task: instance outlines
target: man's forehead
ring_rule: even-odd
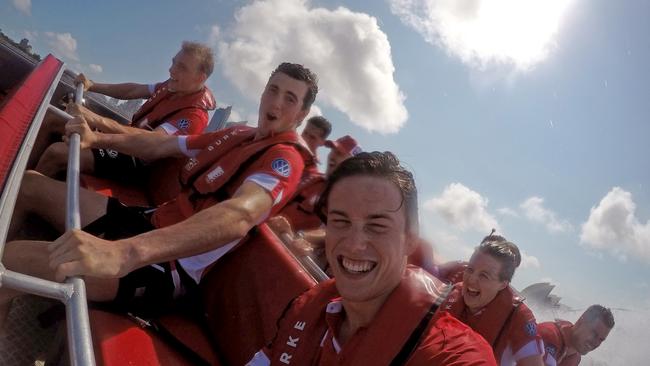
[[[274,85],[280,87],[280,86],[302,96],[306,93],[308,87],[306,82],[294,78],[282,72],[277,72],[269,78],[267,85]]]
[[[342,179],[333,188],[330,198],[335,197],[335,200],[330,200],[331,209],[335,209],[335,207],[344,208],[348,210],[362,211],[366,214],[377,213],[397,213],[403,208],[401,195],[397,187],[388,180],[377,177],[351,177]]]

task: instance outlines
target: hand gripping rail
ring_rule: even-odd
[[[0,258],[1,258],[8,227],[21,180],[29,154],[52,96],[63,73],[63,63],[49,54],[28,77],[21,88],[14,95],[15,103],[8,101],[0,112],[0,122],[29,117],[22,129],[24,135],[13,138],[22,142],[15,156],[11,157],[11,172],[7,175],[0,200]],[[69,351],[72,365],[95,365],[95,361],[90,333],[86,295],[84,282],[79,277],[68,278],[64,284],[45,280],[7,270],[0,263],[0,286],[14,289],[62,301],[66,307]],[[70,137],[70,151],[68,173],[68,193],[66,229],[78,229],[80,225],[78,202],[79,172],[79,153],[80,137],[76,134]],[[80,85],[77,89],[76,102],[81,100],[84,87]],[[2,151],[3,159],[13,152]]]
[[[288,251],[307,271],[317,282],[322,282],[328,280],[329,276],[323,271],[309,255],[297,255],[291,248],[290,250],[292,240],[291,236],[287,233],[282,233],[280,237],[282,241],[286,246]]]

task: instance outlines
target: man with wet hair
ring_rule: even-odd
[[[445,313],[433,315],[446,290],[447,286],[417,267],[407,267],[407,258],[417,245],[418,225],[417,192],[412,174],[402,166],[392,153],[373,152],[360,154],[343,162],[330,176],[317,209],[326,223],[325,251],[335,279],[323,282],[296,298],[279,321],[279,329],[273,341],[250,360],[249,365],[432,365],[496,365],[490,346],[477,334],[457,320]]]
[[[613,315],[610,309],[604,307],[596,304],[589,307],[574,324],[568,321],[559,319],[552,322],[546,322],[539,324],[539,332],[543,339],[545,347],[544,361],[547,366],[575,366],[580,363],[581,357],[599,347],[605,340],[615,324]]]
[[[251,229],[279,211],[293,195],[302,174],[304,163],[311,155],[295,130],[309,112],[318,90],[316,75],[300,64],[282,63],[272,73],[260,98],[258,128],[239,126],[203,135],[179,136],[160,134],[105,134],[92,131],[82,115],[68,122],[67,133],[80,133],[83,146],[91,148],[111,148],[140,158],[189,157],[179,173],[183,188],[176,198],[155,210],[126,206],[116,200],[82,189],[80,193],[81,224],[85,231],[70,230],[53,242],[24,241],[6,243],[3,262],[8,269],[58,281],[70,276],[85,276],[89,300],[108,301],[127,310],[140,303],[142,311],[153,311],[164,308],[182,294],[195,288],[212,264],[244,239]],[[15,220],[30,212],[41,216],[60,231],[64,231],[65,184],[28,170],[21,186],[22,196],[14,216]],[[5,306],[15,294],[0,289],[0,306]]]
[[[208,123],[208,112],[217,106],[211,91],[205,84],[214,69],[214,56],[211,48],[200,43],[186,41],[181,44],[181,50],[173,57],[169,72],[169,77],[166,81],[154,84],[123,83],[117,84],[98,83],[88,79],[83,73],[78,75],[75,82],[83,84],[85,90],[124,100],[149,98],[134,114],[130,125],[124,125],[110,118],[99,115],[82,106],[73,103],[68,106],[68,111],[72,116],[80,115],[84,117],[91,128],[107,133],[133,134],[151,132],[173,135],[188,135],[201,133]],[[83,149],[80,158],[80,168],[82,172],[109,179],[131,182],[142,179],[144,162],[112,149]],[[57,142],[48,146],[54,135],[59,136],[64,133],[64,121],[48,118],[40,132],[32,153],[32,161],[38,158],[35,170],[47,176],[54,177],[67,168],[68,150],[67,143]]]

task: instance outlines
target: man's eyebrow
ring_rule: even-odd
[[[340,210],[333,210],[329,211],[328,215],[338,215],[347,217],[348,215],[344,212]]]
[[[297,100],[298,100],[298,96],[294,93],[291,91],[287,91],[287,93]]]
[[[387,214],[382,213],[378,213],[376,214],[372,214],[368,215],[368,219],[382,219],[393,220],[391,216]]]

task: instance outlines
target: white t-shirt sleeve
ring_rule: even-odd
[[[178,145],[181,152],[186,156],[192,158],[192,157],[196,157],[201,150],[199,149],[188,149],[187,145],[187,141],[188,135],[182,135],[177,137]]]

